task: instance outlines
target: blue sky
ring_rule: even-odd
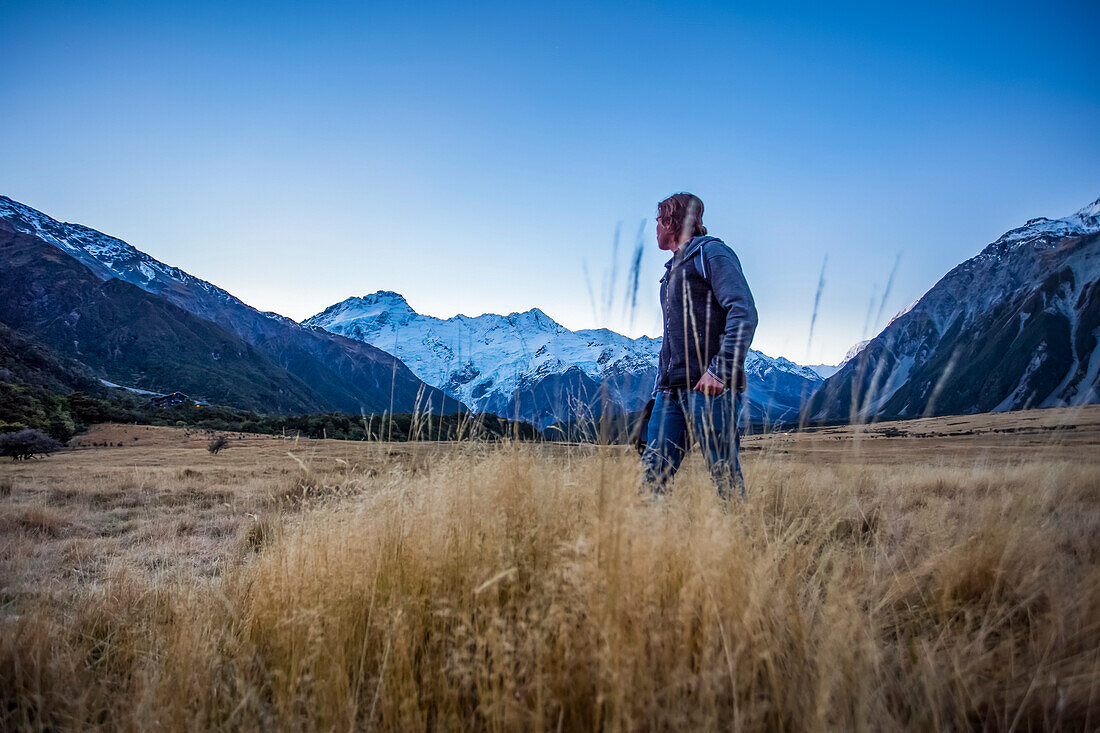
[[[439,316],[541,309],[570,328],[606,326],[634,335],[660,335],[656,291],[664,257],[654,246],[655,201],[677,190],[693,191],[705,200],[707,227],[737,250],[761,312],[755,347],[805,363],[834,362],[958,263],[1028,217],[1067,215],[1100,196],[1100,52],[1095,42],[1100,6],[1093,2],[1033,4],[895,3],[475,3],[153,3],[0,2],[6,68],[0,80],[1,192],[60,219],[93,226],[226,289],[253,305],[303,319],[344,298],[384,289],[399,291],[419,311]],[[638,308],[632,320],[623,308],[627,257],[643,221],[645,246]],[[818,279],[826,255],[825,282],[812,343],[807,341]],[[609,309],[604,296],[613,269],[617,272]],[[617,268],[612,242],[621,228]],[[897,264],[886,303],[879,302]]]

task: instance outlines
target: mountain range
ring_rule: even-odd
[[[640,410],[651,393],[660,339],[631,339],[606,329],[569,331],[538,309],[507,315],[458,316],[445,320],[417,314],[400,295],[384,292],[344,301],[301,324],[274,313],[257,311],[222,289],[152,257],[121,240],[82,225],[61,222],[17,201],[0,195],[0,248],[4,256],[0,277],[5,294],[0,321],[91,369],[100,379],[153,391],[183,391],[214,402],[264,412],[340,411],[349,413],[424,410],[451,412],[468,407],[546,426],[553,423]],[[759,422],[791,418],[822,379],[815,371],[752,351],[746,363],[750,374],[749,413]]]
[[[570,331],[537,308],[521,313],[440,318],[417,313],[400,294],[384,291],[343,300],[300,324],[277,314],[257,311],[222,289],[153,258],[121,240],[77,224],[64,223],[0,195],[0,321],[14,343],[40,343],[87,377],[163,393],[178,390],[210,401],[256,411],[296,413],[330,411],[353,413],[487,411],[543,427],[639,411],[651,393],[661,340],[647,337],[632,339],[606,329]],[[951,271],[872,340],[855,345],[843,365],[806,367],[751,351],[746,361],[748,419],[755,424],[868,420],[1079,404],[1100,399],[1100,199],[1062,219],[1035,218],[1006,234]],[[9,366],[19,348],[10,347],[5,358]]]
[[[606,329],[570,331],[537,308],[507,315],[486,314],[473,317],[460,314],[446,320],[418,313],[397,293],[383,291],[347,299],[302,322],[388,350],[408,365],[417,376],[479,412],[484,411],[531,422],[540,428],[586,416],[596,418],[609,410],[618,413],[639,411],[651,397],[661,340],[643,336],[635,340]],[[745,361],[750,385],[746,396],[751,420],[760,423],[795,419],[803,402],[823,380],[816,371],[781,358],[773,358],[752,350]]]

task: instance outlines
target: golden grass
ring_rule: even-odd
[[[938,438],[895,438],[838,446],[829,461],[817,460],[822,444],[811,437],[763,439],[745,457],[750,499],[724,511],[696,454],[686,462],[667,504],[654,506],[638,498],[639,461],[624,450],[531,445],[459,446],[240,441],[215,458],[197,441],[81,451],[0,471],[14,488],[0,503],[0,724],[1,728],[562,729],[1088,729],[1097,726],[1100,697],[1100,472],[1094,444],[1081,443],[1079,458],[1040,446],[1005,457],[977,449],[947,456],[926,449]],[[1002,447],[1023,437],[1001,434],[989,438]]]

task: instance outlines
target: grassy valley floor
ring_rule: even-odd
[[[688,459],[668,502],[655,505],[637,497],[640,463],[630,449],[554,444],[359,443],[231,434],[230,446],[215,457],[206,450],[210,435],[179,429],[105,425],[82,437],[76,450],[0,469],[0,728],[456,729],[895,728],[1093,729],[1100,715],[1100,406],[887,423],[746,437],[742,446],[749,498],[723,512],[697,453]]]

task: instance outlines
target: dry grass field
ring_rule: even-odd
[[[540,444],[359,443],[236,436],[219,456],[205,450],[210,436],[167,428],[101,426],[82,438],[80,448],[42,460],[0,464],[0,729],[18,729],[604,729],[888,730],[892,729],[1095,730],[1100,721],[1100,407],[926,420],[747,437],[742,446],[749,498],[723,511],[697,454],[691,454],[666,504],[654,505],[637,497],[640,463],[626,448]]]

